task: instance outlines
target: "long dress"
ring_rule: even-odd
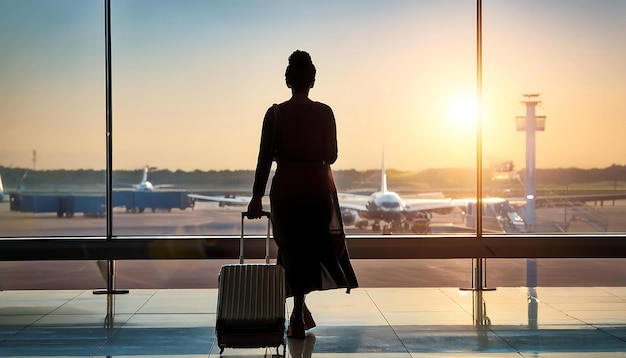
[[[276,159],[277,165],[270,189],[270,202],[274,239],[279,249],[277,263],[285,268],[288,296],[307,294],[312,291],[338,288],[355,289],[358,285],[347,250],[338,259],[334,254],[330,240],[329,225],[334,208],[333,196],[336,200],[336,191],[332,177],[330,166],[337,158],[336,124],[332,109],[325,104],[311,101],[301,102],[288,101],[269,108],[264,118],[260,147],[253,189],[254,195],[264,195],[272,163]]]

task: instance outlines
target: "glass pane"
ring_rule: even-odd
[[[511,207],[499,215],[505,232],[553,233],[558,232],[583,233],[624,232],[626,228],[624,213],[626,209],[626,168],[623,164],[626,147],[622,134],[626,129],[626,105],[623,99],[626,92],[626,70],[622,64],[626,59],[626,42],[622,41],[626,25],[623,19],[626,3],[613,1],[582,2],[554,1],[548,3],[537,1],[512,1],[484,4],[484,142],[486,164],[491,170],[485,174],[485,191],[488,196],[507,198]],[[523,225],[512,225],[512,218],[522,218]]]
[[[26,0],[22,1],[1,1],[0,7],[0,115],[2,119],[0,169],[4,197],[1,204],[0,231],[3,237],[48,236],[82,236],[105,235],[106,222],[100,219],[104,211],[105,150],[103,8],[100,2],[75,0],[51,1]]]
[[[288,56],[296,49],[309,51],[318,70],[311,98],[331,105],[337,121],[339,157],[333,168],[340,193],[363,194],[363,198],[342,196],[340,200],[361,205],[364,215],[346,214],[349,232],[381,234],[386,226],[403,233],[428,232],[428,220],[437,232],[456,231],[465,224],[463,212],[450,204],[450,198],[474,198],[475,158],[475,5],[466,1],[447,1],[434,3],[362,1],[295,3],[250,1],[234,3],[195,1],[112,1],[113,41],[114,168],[121,197],[115,209],[114,233],[120,235],[134,233],[237,234],[237,216],[249,199],[257,157],[263,116],[271,104],[287,100],[291,95],[283,80]],[[151,193],[153,204],[132,204],[132,184],[138,184],[147,166],[148,180],[162,192],[184,192],[224,198],[222,203],[196,200],[194,210],[182,210]],[[399,215],[409,218],[395,223],[390,218],[379,223],[365,207],[370,194],[381,189],[383,167],[387,175],[388,190],[413,203]],[[159,213],[160,204],[170,213]],[[174,223],[163,223],[168,216]],[[145,215],[155,209],[157,215]],[[236,207],[236,199],[244,196]]]

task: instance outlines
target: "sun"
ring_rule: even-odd
[[[468,129],[476,125],[478,115],[478,111],[477,103],[474,96],[468,95],[458,95],[449,99],[447,106],[447,117],[451,124],[462,129]]]

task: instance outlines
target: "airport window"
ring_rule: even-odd
[[[625,233],[626,228],[622,213],[625,207],[626,169],[622,153],[626,153],[626,145],[618,134],[626,129],[623,119],[626,109],[621,99],[626,90],[626,72],[621,64],[626,57],[626,43],[622,40],[626,24],[618,14],[625,10],[624,4],[609,1],[570,3],[558,2],[542,3],[540,11],[535,0],[485,4],[484,19],[484,77],[483,146],[485,154],[485,196],[510,198],[506,207],[495,208],[494,215],[509,228],[505,232],[548,233]]]
[[[283,78],[288,56],[295,48],[310,51],[318,72],[311,97],[332,106],[337,120],[339,156],[334,168],[341,201],[363,210],[344,209],[348,235],[476,235],[476,147],[482,145],[482,227],[485,234],[626,233],[626,164],[623,160],[626,105],[625,41],[624,4],[604,0],[591,4],[554,1],[537,8],[539,1],[511,1],[484,4],[482,100],[479,112],[476,105],[476,2],[354,1],[311,3],[172,1],[111,1],[113,236],[177,236],[238,235],[238,216],[251,189],[263,115],[269,106],[290,97]],[[1,34],[0,51],[2,132],[0,166],[4,195],[1,237],[86,237],[106,235],[104,203],[106,165],[104,15],[102,2],[25,0],[0,3]],[[404,209],[401,215],[380,219],[386,209]],[[476,114],[481,114],[482,141],[477,143]],[[380,203],[370,194],[384,190]],[[262,233],[260,224],[252,232]]]
[[[0,181],[1,203],[0,236],[9,237],[100,236],[106,234],[106,222],[98,218],[104,210],[105,177],[102,171],[105,165],[104,67],[103,28],[103,8],[98,2],[73,0],[61,1],[28,1],[1,1],[0,7],[0,116],[2,123],[0,134]]]

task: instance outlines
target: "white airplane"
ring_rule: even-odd
[[[445,198],[441,192],[419,194],[414,196],[403,198],[397,193],[387,189],[387,177],[383,159],[381,174],[381,185],[380,190],[370,195],[361,195],[342,193],[338,193],[339,204],[345,226],[355,226],[362,229],[369,226],[369,220],[373,221],[371,226],[372,230],[377,231],[382,229],[383,233],[389,233],[401,231],[409,231],[415,233],[428,233],[430,220],[433,212],[442,213],[449,213],[457,206],[451,198]]]
[[[155,189],[154,185],[149,181],[147,179],[149,170],[149,166],[145,166],[143,172],[143,174],[141,182],[133,186],[136,191],[154,191]]]
[[[143,169],[143,173],[142,178],[140,182],[136,184],[120,184],[123,186],[128,186],[132,187],[136,191],[154,191],[157,189],[163,188],[172,187],[172,185],[164,184],[158,185],[154,185],[148,180],[149,166],[146,165]]]

